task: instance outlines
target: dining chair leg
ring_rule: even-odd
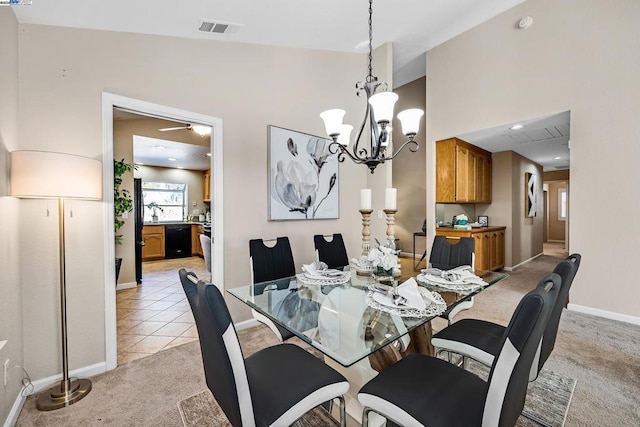
[[[338,399],[339,399],[340,407],[340,427],[346,427],[346,407],[345,400],[344,396],[339,396]]]
[[[368,427],[368,422],[369,412],[373,409],[366,407],[365,406],[363,410],[362,421],[362,427]]]

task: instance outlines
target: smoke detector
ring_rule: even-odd
[[[521,19],[518,24],[520,29],[525,29],[529,28],[532,24],[533,22],[533,18],[529,16],[528,16]]]

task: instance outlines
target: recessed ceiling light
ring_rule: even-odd
[[[184,169],[184,167],[178,166],[177,169]]]
[[[176,161],[176,159],[174,158],[168,158],[168,161]]]
[[[513,130],[519,130],[525,127],[521,124],[517,124],[512,126],[508,129]]]
[[[559,160],[562,158],[560,156],[556,156],[555,158],[554,156],[554,160]]]
[[[206,153],[207,158],[208,157],[211,157],[211,153]]]
[[[153,148],[160,150],[165,150],[166,148],[165,146],[157,145]]]

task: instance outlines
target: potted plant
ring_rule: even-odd
[[[114,227],[115,245],[122,245],[123,236],[117,232],[125,223],[122,214],[133,211],[133,199],[129,190],[120,188],[123,181],[122,177],[125,173],[132,172],[134,168],[131,164],[126,163],[124,159],[120,160],[114,160]],[[116,284],[118,279],[120,269],[122,262],[122,258],[116,258]]]
[[[152,222],[156,223],[158,222],[158,218],[157,211],[163,212],[163,209],[155,202],[151,202],[145,206],[148,208],[152,209]]]

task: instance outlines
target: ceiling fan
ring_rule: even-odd
[[[211,127],[209,126],[197,124],[188,124],[185,126],[174,127],[162,128],[158,129],[158,131],[165,132],[165,131],[184,130],[191,130],[202,136],[210,135],[211,131]]]

